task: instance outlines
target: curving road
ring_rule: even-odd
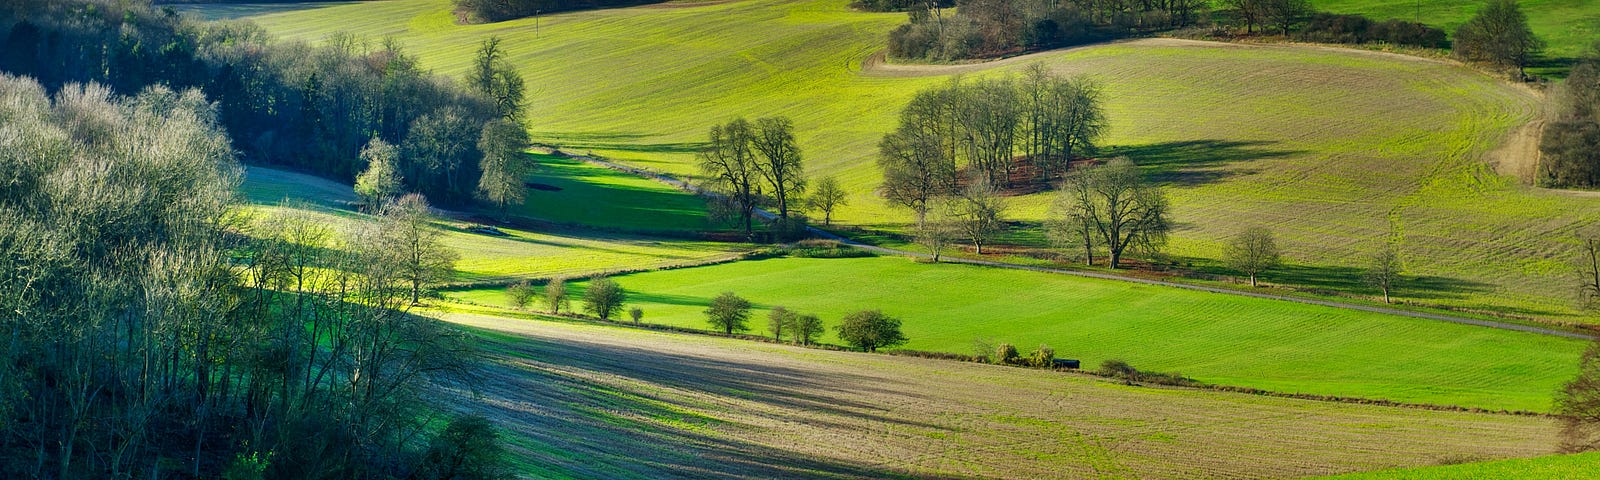
[[[1442,314],[1411,311],[1384,307],[1245,291],[1123,276],[1106,273],[1024,265],[987,260],[944,256],[941,262],[956,263],[1041,272],[1176,288],[1223,294],[1300,303],[1485,327],[1587,340],[1597,338],[1592,335],[1576,332]],[[716,195],[686,181],[670,176],[584,155],[568,154],[571,158],[642,176],[700,195]],[[817,236],[876,253],[917,258],[930,258],[927,254],[864,244],[815,227],[809,229]],[[764,219],[774,219],[777,215],[759,208],[755,214]]]

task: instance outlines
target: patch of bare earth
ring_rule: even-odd
[[[482,334],[492,359],[477,395],[451,388],[446,395],[461,409],[485,413],[511,433],[515,454],[528,475],[604,478],[875,478],[905,476],[928,478],[1283,478],[1434,464],[1453,458],[1499,458],[1532,456],[1551,452],[1555,427],[1550,419],[1328,403],[1192,390],[1129,386],[1089,376],[935,360],[816,350],[711,337],[471,315],[450,315],[447,319]]]
[[[1510,133],[1500,147],[1486,154],[1485,160],[1491,164],[1498,173],[1516,178],[1524,185],[1531,185],[1535,183],[1540,157],[1539,145],[1544,125],[1543,121],[1535,120]]]

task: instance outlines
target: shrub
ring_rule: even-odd
[[[1136,380],[1139,374],[1139,371],[1123,360],[1115,359],[1111,359],[1103,362],[1098,373],[1105,376],[1132,380]]]
[[[748,330],[747,324],[751,303],[732,292],[725,292],[714,298],[705,312],[708,321],[713,328],[730,335],[736,332],[742,332]]]
[[[512,305],[518,309],[525,309],[531,302],[535,294],[535,289],[525,281],[508,286],[506,292],[508,299]]]
[[[1296,38],[1305,41],[1328,43],[1356,44],[1380,42],[1398,45],[1407,45],[1428,48],[1443,48],[1449,46],[1445,31],[1422,24],[1395,19],[1377,22],[1360,15],[1319,13],[1300,31],[1296,34]]]
[[[506,479],[512,477],[504,449],[500,442],[499,435],[487,419],[479,415],[465,415],[452,420],[444,430],[432,441],[415,478],[449,480]]]
[[[629,315],[633,322],[637,324],[642,322],[641,321],[644,313],[642,309],[636,306],[629,309]]]
[[[550,279],[544,290],[546,307],[551,314],[560,314],[563,309],[570,309],[570,302],[568,294],[565,287],[565,279],[560,277]]]
[[[615,281],[605,277],[597,277],[590,282],[584,294],[585,306],[585,311],[604,320],[608,320],[621,309],[626,297],[626,293]]]
[[[1002,343],[996,348],[993,360],[996,364],[1008,365],[1018,363],[1019,357],[1018,350],[1012,345],[1008,343]]]
[[[772,221],[769,225],[768,233],[773,243],[786,243],[798,241],[807,238],[810,234],[809,226],[805,219],[797,217],[791,217],[786,219],[782,218]]]
[[[844,317],[838,327],[838,336],[843,341],[866,352],[874,352],[880,348],[889,348],[905,344],[908,340],[901,331],[901,321],[885,314],[878,310],[867,310],[853,313]]]
[[[1053,361],[1055,354],[1054,350],[1046,345],[1041,344],[1038,349],[1032,352],[1029,356],[1029,364],[1035,367],[1044,368],[1049,368],[1053,366]]]

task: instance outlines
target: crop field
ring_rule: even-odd
[[[468,232],[464,221],[440,221],[438,226],[446,231],[444,243],[462,254],[457,266],[456,283],[508,282],[524,278],[539,278],[557,275],[584,275],[610,271],[698,263],[736,256],[743,245],[725,243],[662,239],[587,231],[536,232],[511,228],[500,228],[509,236],[497,237]],[[252,166],[248,171],[241,190],[246,200],[253,203],[248,208],[261,216],[286,208],[296,208],[326,224],[346,230],[372,220],[370,216],[351,210],[348,205],[355,200],[350,186],[306,175]]]
[[[444,399],[459,409],[486,414],[508,432],[507,439],[523,473],[538,478],[653,478],[676,477],[753,478],[975,478],[1288,478],[1440,463],[1451,458],[1518,458],[1548,453],[1554,436],[1554,423],[1545,418],[1465,413],[1307,401],[1180,389],[1133,387],[1088,376],[954,362],[805,349],[737,340],[660,333],[601,326],[456,314],[445,318],[479,332],[491,357],[477,390],[460,389]]]
[[[1520,3],[1534,33],[1548,43],[1547,54],[1553,57],[1570,59],[1590,48],[1600,32],[1600,11],[1588,0],[1525,0]],[[1319,9],[1341,13],[1360,13],[1376,19],[1396,18],[1409,21],[1417,21],[1444,29],[1453,35],[1455,29],[1472,17],[1486,2],[1479,0],[1319,0],[1314,3]]]
[[[903,15],[853,12],[836,0],[769,0],[580,12],[482,25],[455,25],[446,0],[395,0],[268,14],[253,18],[284,37],[316,40],[337,31],[398,38],[437,72],[462,75],[478,40],[493,35],[507,39],[508,55],[530,82],[535,138],[580,151],[595,151],[634,165],[679,175],[693,175],[692,153],[712,124],[738,116],[792,116],[812,174],[835,174],[853,195],[839,220],[869,228],[904,231],[909,214],[892,209],[874,195],[876,142],[894,126],[897,111],[915,91],[956,75],[1004,75],[1037,60],[1062,73],[1087,74],[1103,83],[1112,129],[1105,143],[1116,154],[1129,155],[1167,185],[1179,223],[1168,252],[1206,268],[1228,237],[1252,225],[1275,229],[1296,272],[1280,279],[1328,289],[1360,291],[1358,269],[1364,256],[1388,238],[1401,241],[1408,272],[1440,287],[1409,302],[1569,321],[1586,321],[1573,308],[1568,288],[1549,288],[1550,279],[1565,271],[1574,228],[1600,219],[1600,204],[1564,193],[1537,190],[1495,172],[1481,157],[1537,113],[1537,96],[1451,63],[1373,52],[1298,46],[1257,46],[1151,39],[1063,50],[977,65],[903,66],[876,61],[884,35]],[[1047,213],[1048,194],[1013,199],[1020,220],[1038,220]],[[1554,9],[1541,18],[1577,18]]]
[[[1054,348],[1059,358],[1076,358],[1092,369],[1107,359],[1124,359],[1140,369],[1181,373],[1206,382],[1279,391],[1500,409],[1547,411],[1557,388],[1576,373],[1575,364],[1585,343],[1573,339],[1301,304],[1052,274],[961,265],[916,263],[902,258],[772,259],[613,277],[629,292],[629,303],[643,308],[645,322],[708,330],[703,311],[715,295],[731,290],[756,304],[750,323],[754,335],[766,331],[766,311],[775,305],[821,316],[830,327],[848,312],[875,308],[902,319],[911,350],[971,353],[975,340],[1012,343],[1025,353],[1043,343]],[[485,305],[507,306],[499,288],[445,292],[447,297]],[[822,341],[837,343],[831,332]]]
[[[1323,480],[1437,480],[1460,479],[1489,480],[1563,480],[1585,478],[1592,478],[1600,468],[1600,452],[1574,455],[1565,455],[1472,463],[1467,464],[1387,470],[1327,477]]]

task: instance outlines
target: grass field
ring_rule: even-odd
[[[1590,48],[1600,35],[1600,12],[1590,0],[1524,0],[1519,2],[1535,34],[1548,43],[1547,55],[1558,58],[1573,58]],[[1321,10],[1343,13],[1359,13],[1378,19],[1395,18],[1411,21],[1417,21],[1443,28],[1453,36],[1454,31],[1479,11],[1487,1],[1481,0],[1317,0],[1314,5]]]
[[[744,341],[555,322],[516,320],[461,314],[446,317],[480,333],[492,358],[476,391],[461,390],[445,399],[460,409],[486,414],[505,430],[520,472],[534,478],[1101,478],[1185,479],[1200,478],[1290,478],[1440,463],[1455,458],[1515,458],[1549,453],[1554,435],[1554,423],[1544,418],[1446,412],[1294,400],[1193,390],[1135,387],[1079,375],[922,359],[814,350]]]
[[[446,231],[444,242],[462,255],[457,267],[456,283],[507,282],[523,278],[536,278],[557,275],[581,275],[618,270],[627,270],[696,263],[735,256],[745,246],[725,243],[664,239],[589,231],[536,232],[502,227],[509,237],[495,237],[464,231],[467,223],[459,221],[442,221],[437,225]],[[287,199],[297,203],[289,204],[324,223],[342,229],[371,221],[371,217],[351,210],[348,205],[356,199],[349,186],[307,175],[256,167],[248,169],[241,191],[251,210],[264,215],[283,209],[281,201]],[[564,178],[558,172],[586,170],[575,167],[568,170],[549,169],[539,177],[542,181],[564,185],[580,185],[593,175]],[[581,192],[585,187],[577,186],[572,191]]]
[[[1462,479],[1487,480],[1560,480],[1593,478],[1600,473],[1600,452],[1574,455],[1566,455],[1484,462],[1467,464],[1378,471],[1328,477],[1323,480],[1439,480]]]
[[[1061,358],[1077,358],[1092,369],[1106,359],[1121,358],[1142,369],[1179,372],[1206,382],[1279,391],[1502,409],[1548,411],[1556,388],[1576,373],[1576,359],[1585,344],[1571,339],[1294,303],[1041,273],[959,265],[928,265],[896,257],[857,259],[773,259],[614,277],[630,294],[629,303],[643,308],[644,322],[707,329],[703,312],[712,296],[733,290],[758,305],[750,324],[753,333],[765,332],[767,309],[778,305],[821,316],[831,327],[846,313],[862,309],[880,309],[903,320],[911,349],[970,354],[975,339],[1012,343],[1025,352],[1042,343],[1052,346]],[[489,305],[507,305],[502,290],[485,289],[446,292],[447,297]],[[823,341],[837,343],[830,331]]]
[[[726,227],[708,223],[706,203],[703,199],[652,180],[589,163],[546,154],[534,154],[529,157],[538,166],[526,181],[539,187],[527,189],[527,198],[522,208],[514,211],[515,215],[561,223],[601,227],[655,231],[703,231]]]
[[[1360,290],[1356,270],[1383,239],[1402,239],[1409,272],[1442,287],[1415,302],[1579,322],[1566,288],[1551,288],[1551,278],[1564,271],[1573,229],[1600,218],[1600,202],[1533,189],[1496,173],[1479,158],[1538,111],[1536,96],[1455,65],[1388,54],[1308,47],[1235,45],[1156,39],[1060,51],[976,66],[904,67],[863,61],[882,48],[884,31],[903,20],[901,15],[851,12],[838,0],[750,0],[699,6],[649,7],[571,13],[485,25],[454,25],[446,0],[393,0],[285,12],[254,17],[271,31],[286,37],[315,40],[335,31],[398,38],[441,74],[461,75],[479,39],[497,34],[531,86],[534,137],[580,151],[593,150],[635,165],[681,175],[694,173],[691,154],[709,126],[736,116],[788,115],[795,120],[811,173],[836,173],[853,196],[840,221],[875,228],[903,230],[908,214],[891,209],[871,193],[879,177],[872,163],[877,142],[911,93],[955,74],[990,75],[1016,71],[1035,59],[1061,72],[1090,74],[1104,84],[1112,129],[1106,144],[1140,162],[1169,188],[1179,223],[1169,253],[1204,265],[1219,256],[1224,239],[1249,226],[1268,226],[1277,231],[1297,274],[1283,280],[1306,280],[1321,288]],[[1017,217],[1035,221],[1045,215],[1045,195],[1015,199]]]

